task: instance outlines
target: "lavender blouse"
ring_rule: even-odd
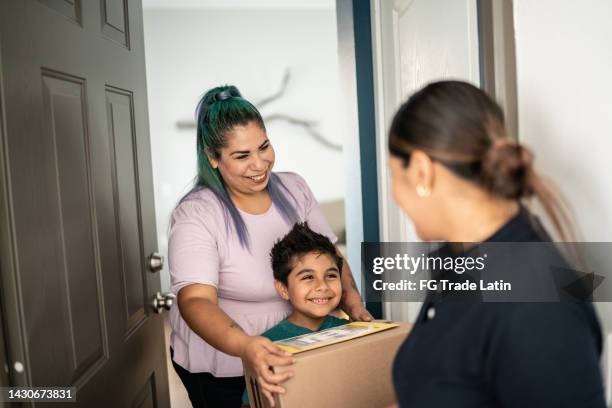
[[[285,318],[290,313],[290,305],[279,296],[275,290],[270,258],[270,251],[275,242],[287,233],[292,226],[286,223],[273,204],[265,214],[254,215],[240,211],[248,230],[250,241],[250,250],[242,248],[230,222],[227,229],[223,208],[210,190],[201,190],[180,204],[172,214],[168,253],[172,292],[176,294],[184,287],[193,284],[207,284],[217,288],[218,306],[236,322],[250,335],[259,335]],[[230,377],[244,375],[241,360],[216,350],[190,329],[182,318],[176,303],[169,312],[172,331],[171,342],[174,352],[174,361],[190,372],[207,372],[219,377]],[[335,243],[337,239],[324,218],[317,202],[304,179],[294,173],[277,173],[284,185],[288,188],[295,200],[296,209],[301,221],[307,221],[312,229],[327,236]]]

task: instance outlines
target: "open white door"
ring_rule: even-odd
[[[403,101],[414,92],[429,82],[445,78],[461,79],[480,85],[480,78],[478,40],[477,0],[371,0],[372,14],[376,103],[380,223],[381,241],[418,241],[413,226],[392,201],[387,156],[387,133],[392,116]],[[420,307],[420,303],[386,303],[383,309],[385,318],[404,321],[414,321]]]

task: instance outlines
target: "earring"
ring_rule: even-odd
[[[431,194],[431,190],[426,187],[421,185],[417,185],[416,190],[417,195],[422,198],[427,197]]]

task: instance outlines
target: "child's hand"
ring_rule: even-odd
[[[275,407],[274,396],[275,393],[284,393],[285,389],[278,385],[293,376],[293,372],[289,371],[277,374],[272,370],[272,366],[287,366],[292,364],[296,361],[293,356],[280,348],[267,338],[259,336],[254,336],[249,339],[241,356],[244,362],[255,375],[263,393],[269,401],[271,407]]]

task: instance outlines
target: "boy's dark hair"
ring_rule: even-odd
[[[287,286],[287,283],[289,274],[293,268],[296,259],[311,252],[330,255],[341,274],[343,259],[337,253],[334,244],[325,236],[315,232],[309,228],[308,223],[296,223],[288,234],[284,236],[281,240],[277,241],[271,251],[272,266],[274,278]]]

